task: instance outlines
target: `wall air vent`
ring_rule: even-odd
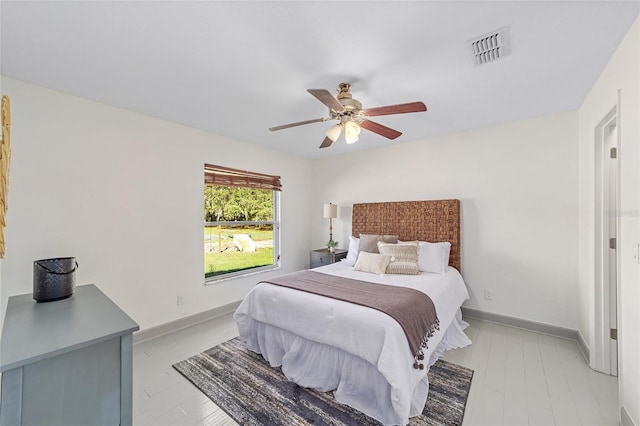
[[[508,38],[508,27],[503,27],[499,29],[488,33],[467,42],[471,49],[473,56],[474,64],[480,65],[492,62],[502,58],[508,54],[507,42]]]

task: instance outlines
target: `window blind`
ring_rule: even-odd
[[[205,164],[205,168],[204,181],[205,185],[236,186],[236,187],[255,188],[268,189],[277,191],[281,191],[281,183],[280,176],[276,176],[242,170],[209,164]]]

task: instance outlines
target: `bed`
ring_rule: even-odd
[[[429,339],[425,351],[425,369],[414,368],[414,355],[409,348],[403,329],[393,318],[378,310],[298,290],[262,282],[253,288],[238,308],[234,316],[242,338],[249,349],[260,354],[274,367],[280,366],[288,379],[304,387],[334,392],[336,400],[357,409],[387,425],[408,424],[409,418],[422,412],[428,393],[428,368],[448,349],[462,347],[471,343],[463,331],[466,325],[461,318],[460,306],[469,296],[460,272],[459,200],[423,201],[353,204],[352,233],[354,238],[362,234],[397,235],[401,241],[447,241],[451,243],[449,262],[441,273],[421,272],[417,275],[378,275],[354,270],[352,261],[340,262],[312,270],[331,277],[343,277],[380,284],[413,288],[429,295],[435,305],[440,327]]]

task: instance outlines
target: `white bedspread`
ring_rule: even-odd
[[[300,385],[325,391],[334,390],[336,400],[349,405],[380,421],[386,425],[407,424],[409,417],[421,414],[428,392],[427,370],[417,370],[412,367],[414,361],[402,328],[394,319],[379,311],[350,303],[266,283],[261,283],[252,289],[234,314],[241,336],[250,350],[261,353],[272,366],[280,366],[287,377]],[[340,262],[313,270],[314,271],[377,283],[410,287],[425,292],[433,300],[440,323],[440,330],[431,337],[425,355],[430,367],[446,349],[468,346],[471,342],[463,332],[465,325],[461,319],[460,306],[468,297],[467,289],[459,272],[450,266],[445,274],[422,273],[418,275],[388,275],[380,276],[351,270],[346,262]]]

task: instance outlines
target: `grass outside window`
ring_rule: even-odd
[[[209,278],[240,271],[274,264],[273,231],[273,226],[268,227],[230,227],[206,226],[204,240],[205,248],[204,253],[204,268],[205,278]],[[256,246],[255,252],[240,251],[234,241],[234,235],[241,234],[248,235]]]

